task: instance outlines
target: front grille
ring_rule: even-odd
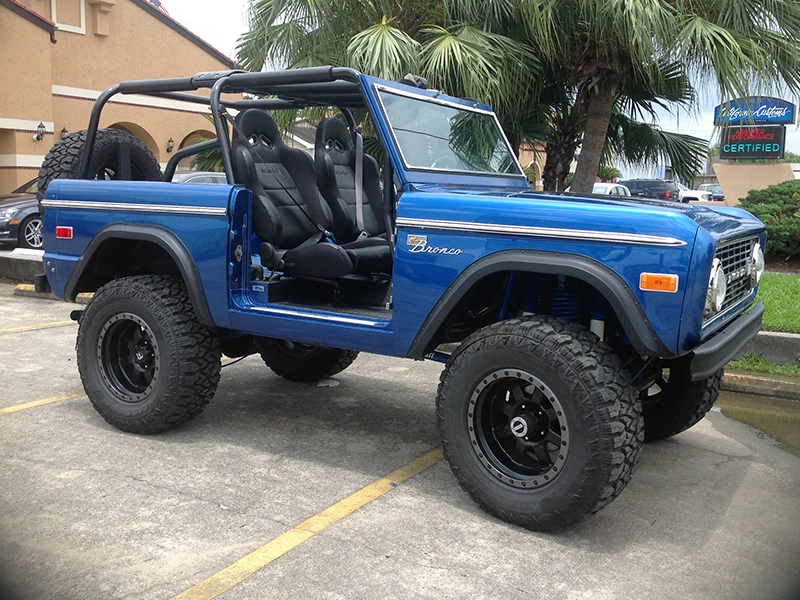
[[[714,256],[720,260],[727,278],[727,291],[721,312],[740,301],[751,292],[752,251],[759,238],[753,237],[718,242]]]

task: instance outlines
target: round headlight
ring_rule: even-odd
[[[753,287],[755,287],[759,282],[765,267],[765,262],[764,253],[761,247],[760,243],[756,243],[753,248],[751,255],[751,278]]]
[[[722,267],[721,261],[716,257],[712,264],[704,312],[706,316],[712,315],[720,311],[723,305],[727,289],[726,275]]]

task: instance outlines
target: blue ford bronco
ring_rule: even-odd
[[[81,292],[95,293],[85,310],[72,313],[78,321],[77,362],[85,390],[95,409],[114,427],[143,435],[161,431],[194,418],[214,396],[222,358],[258,354],[275,373],[290,380],[313,381],[345,370],[361,352],[445,362],[435,404],[444,453],[459,483],[482,508],[505,521],[544,531],[567,527],[611,502],[630,480],[643,441],[670,437],[696,424],[711,407],[719,392],[723,367],[760,328],[763,305],[753,303],[764,264],[765,227],[744,210],[648,200],[533,192],[491,108],[431,89],[417,76],[391,83],[344,68],[326,67],[257,73],[237,71],[206,73],[184,78],[124,82],[109,88],[96,101],[87,130],[67,135],[50,150],[40,172],[44,218],[46,287],[70,302]],[[126,131],[99,128],[103,106],[117,94],[136,94],[206,105],[213,116],[217,138],[175,152],[163,172],[145,144]],[[170,182],[179,160],[214,149],[220,154],[228,184],[189,185]],[[314,156],[288,145],[275,121],[292,123],[297,110],[311,107],[323,118],[317,127]]]

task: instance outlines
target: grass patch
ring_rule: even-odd
[[[723,415],[736,420],[762,432],[771,438],[779,442],[781,448],[793,454],[800,456],[800,415],[734,406],[721,405],[720,408]]]
[[[792,364],[778,365],[755,354],[745,354],[740,358],[729,362],[725,369],[745,371],[752,373],[760,373],[774,375],[779,375],[794,378],[800,378],[800,364]]]
[[[800,293],[800,276],[791,274],[771,273],[764,273],[760,281],[757,297],[757,301],[765,303],[766,311],[763,318],[763,326],[765,330],[795,333],[800,333]]]
[[[0,277],[0,283],[5,284],[16,285],[22,283],[29,283],[22,280],[20,280],[4,277]]]

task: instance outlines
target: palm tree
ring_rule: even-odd
[[[800,0],[643,0],[633,2],[614,0],[527,0],[520,5],[524,21],[530,32],[529,39],[545,62],[560,68],[571,64],[571,82],[575,91],[573,109],[585,104],[585,123],[580,156],[571,188],[578,192],[590,192],[601,159],[620,90],[637,81],[659,89],[663,64],[680,63],[683,71],[696,79],[713,79],[722,98],[750,95],[753,89],[773,89],[782,83],[793,92],[800,90],[800,61],[797,50],[800,39]]]
[[[666,133],[635,118],[654,114],[652,106],[692,105],[694,98],[689,78],[712,74],[723,97],[746,94],[753,84],[785,83],[792,91],[798,88],[796,45],[800,28],[800,0],[637,0],[462,0],[456,2],[413,0],[250,0],[250,30],[240,41],[238,58],[248,69],[259,70],[265,66],[294,67],[333,64],[350,66],[391,80],[415,70],[428,78],[436,88],[491,104],[513,144],[525,140],[546,142],[548,156],[544,181],[561,182],[579,145],[582,149],[572,186],[575,191],[589,192],[603,153],[615,152],[632,161],[669,157],[675,171],[689,173],[695,166],[703,140]],[[681,80],[676,97],[671,86]]]
[[[695,93],[680,64],[663,61],[648,67],[653,72],[638,80],[632,79],[618,88],[604,141],[600,164],[613,162],[618,159],[630,165],[654,164],[667,160],[680,179],[690,182],[707,154],[707,141],[691,136],[663,131],[654,123],[657,119],[656,107],[688,109],[695,100]],[[562,72],[561,76],[552,77],[541,98],[551,107],[550,126],[545,136],[547,157],[543,172],[544,190],[563,190],[570,165],[584,138],[587,115],[587,103],[579,98],[580,92],[569,76]],[[572,191],[576,187],[572,179]],[[593,183],[596,169],[591,178]]]

